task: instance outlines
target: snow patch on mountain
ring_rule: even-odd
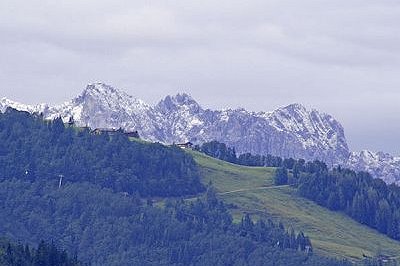
[[[40,110],[44,110],[49,107],[45,104],[34,105],[30,105],[24,104],[10,100],[4,97],[0,101],[0,112],[2,112],[4,113],[8,107],[9,107],[13,108],[17,110],[24,111],[32,113],[36,113],[42,111]]]
[[[352,152],[350,156],[346,166],[359,171],[363,171],[371,173],[376,177],[384,180],[388,183],[395,183],[400,185],[400,157],[395,157],[387,153],[379,152],[373,152],[366,150],[359,152]]]
[[[161,140],[168,143],[189,141],[190,137],[187,132],[191,132],[195,128],[199,128],[204,125],[204,123],[202,115],[204,111],[196,101],[190,96],[188,94],[182,93],[175,96],[168,96],[157,104],[154,109],[154,112],[159,114],[157,115],[163,119],[159,123],[163,124],[163,129],[165,138]]]
[[[315,146],[318,142],[325,148],[336,147],[343,152],[347,151],[348,149],[346,141],[344,137],[344,130],[340,123],[331,116],[325,113],[321,113],[314,109],[308,111],[302,104],[292,104],[287,106],[286,106],[269,113],[261,113],[260,115],[266,118],[278,131],[292,132],[301,138],[305,149]]]

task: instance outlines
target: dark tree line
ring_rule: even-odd
[[[309,162],[303,165],[296,161],[292,168],[281,167],[277,169],[275,177],[275,184],[290,184],[296,187],[300,195],[309,199],[324,207],[334,211],[342,211],[353,219],[378,231],[396,240],[400,240],[400,187],[394,184],[390,185],[386,184],[383,180],[374,178],[369,173],[363,172],[356,172],[349,169],[338,167],[330,170],[324,163],[319,161]]]
[[[16,244],[9,241],[5,239],[0,239],[0,265],[7,266],[77,266],[84,265],[77,261],[77,257],[73,258],[69,257],[65,250],[61,250],[56,246],[52,243],[50,244],[43,241],[40,242],[37,248],[33,248],[28,245],[24,245],[20,243]]]
[[[310,199],[316,202],[320,205],[335,211],[342,211],[357,221],[370,227],[374,228],[380,232],[387,235],[393,239],[400,240],[400,188],[395,185],[387,185],[382,179],[374,179],[367,173],[361,172],[357,173],[347,169],[336,168],[331,171],[324,171],[316,173],[303,173],[298,180],[298,190],[301,195]]]
[[[218,142],[219,141],[212,141],[203,144],[200,146],[195,146],[195,150],[201,151],[202,152],[212,157],[229,162],[233,163],[237,163],[237,160],[235,148],[231,148],[226,146],[226,144]]]
[[[215,158],[240,165],[251,166],[281,167],[292,168],[294,164],[299,161],[305,165],[305,160],[295,160],[291,158],[287,159],[282,159],[281,157],[269,155],[254,155],[250,153],[245,153],[238,156],[236,153],[235,148],[229,147],[225,144],[217,141],[210,141],[212,142],[207,142],[200,145],[196,145],[194,149]]]
[[[121,132],[116,132],[111,136],[107,134],[92,135],[88,129],[80,130],[70,127],[65,127],[62,120],[58,118],[53,121],[43,121],[43,117],[8,109],[5,113],[0,115],[0,180],[11,178],[33,181],[38,180],[58,180],[62,178],[62,182],[80,182],[85,181],[118,191],[125,192],[130,194],[137,193],[144,196],[178,196],[194,194],[205,190],[200,181],[197,166],[192,158],[177,147],[167,147],[160,144],[145,144],[130,140]]]
[[[400,240],[400,187],[394,184],[390,185],[386,184],[382,179],[374,178],[369,174],[365,172],[357,172],[344,168],[339,167],[329,170],[327,166],[322,162],[318,161],[310,162],[303,164],[296,161],[292,168],[287,168],[283,167],[277,168],[275,176],[275,184],[290,184],[296,187],[300,195],[309,199],[324,207],[334,211],[341,211],[360,223],[364,224],[396,240]]]

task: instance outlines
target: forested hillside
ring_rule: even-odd
[[[289,168],[283,167],[277,169],[275,180],[276,184],[289,184],[297,188],[299,194],[302,196],[312,200],[318,204],[334,211],[341,211],[355,220],[376,230],[396,240],[400,240],[400,188],[396,185],[387,185],[383,180],[372,178],[370,174],[363,172],[357,172],[347,169],[339,167],[330,169],[323,163],[317,161],[304,164],[296,161]]]
[[[204,191],[204,186],[200,183],[196,165],[192,158],[176,147],[166,147],[160,144],[145,145],[139,142],[131,142],[125,135],[117,132],[111,136],[107,134],[94,135],[90,133],[89,129],[78,130],[71,127],[65,127],[61,119],[46,121],[40,116],[17,111],[9,108],[4,114],[0,114],[0,180],[14,178],[27,181],[49,181],[62,179],[62,182],[88,182],[120,192],[137,193],[143,196],[179,196],[193,194]]]
[[[358,173],[345,169],[336,168],[331,171],[327,171],[322,169],[317,172],[301,174],[298,180],[298,189],[300,194],[316,202],[320,205],[336,211],[342,211],[357,221],[361,223],[376,229],[394,239],[400,240],[400,188],[395,185],[388,185],[379,179],[373,179],[368,173]]]
[[[302,233],[287,229],[266,219],[253,221],[249,215],[245,215],[235,224],[223,201],[219,201],[211,186],[203,196],[197,194],[205,189],[200,180],[196,163],[190,155],[175,147],[166,147],[159,144],[146,144],[130,141],[122,135],[93,135],[87,130],[65,127],[61,120],[43,121],[41,117],[9,109],[5,114],[0,114],[0,137],[2,141],[0,149],[0,235],[34,245],[42,240],[53,243],[72,254],[76,254],[82,262],[94,265],[351,265],[347,262],[313,255],[312,241]],[[154,206],[152,197],[181,196],[190,195],[188,200],[176,200],[166,199],[164,206]]]
[[[193,202],[175,201],[167,201],[164,208],[153,207],[151,202],[114,193],[110,190],[94,186],[88,183],[71,183],[58,190],[56,182],[36,182],[32,183],[16,180],[1,181],[0,192],[0,200],[6,207],[0,210],[0,233],[12,239],[21,239],[33,244],[41,239],[53,241],[70,252],[78,254],[80,260],[96,265],[322,265],[339,265],[338,261],[312,255],[312,246],[310,240],[302,233],[289,232],[281,225],[277,225],[269,221],[253,221],[246,215],[239,224],[232,223],[232,218],[222,202],[218,200],[211,189],[204,198]],[[339,262],[345,266],[349,263]]]

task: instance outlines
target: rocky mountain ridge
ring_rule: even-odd
[[[50,106],[46,104],[34,105],[26,105],[4,98],[0,100],[0,111],[4,112],[7,107],[34,113],[42,113],[46,119],[52,119],[61,116],[65,122],[72,116],[78,125],[94,128],[122,128],[130,130],[138,130],[142,138],[152,141],[157,141],[168,144],[189,141],[196,143],[214,140],[218,140],[236,148],[237,153],[250,152],[254,154],[270,154],[283,157],[303,158],[307,160],[323,160],[329,165],[341,164],[357,170],[366,170],[377,176],[389,182],[400,182],[400,159],[378,153],[353,153],[349,150],[342,125],[333,116],[314,110],[309,110],[300,104],[292,104],[275,110],[271,112],[251,112],[244,109],[234,109],[216,110],[204,109],[190,96],[184,93],[166,97],[154,106],[149,105],[144,102],[108,85],[100,83],[88,84],[84,91],[77,97],[61,105]]]
[[[395,157],[387,153],[381,152],[374,152],[365,150],[358,152],[352,152],[346,164],[346,166],[352,169],[360,171],[365,171],[370,173],[374,176],[382,179],[388,183],[395,183],[400,185],[400,157]]]

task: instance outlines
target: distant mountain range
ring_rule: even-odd
[[[235,148],[237,153],[270,154],[286,158],[290,157],[308,160],[318,159],[324,161],[329,165],[335,165],[339,164],[357,170],[367,171],[389,183],[400,183],[400,159],[381,152],[376,153],[368,151],[354,152],[349,150],[342,125],[333,116],[314,110],[309,110],[300,104],[293,104],[268,112],[251,112],[244,109],[234,109],[216,110],[204,109],[191,97],[185,93],[167,97],[154,106],[149,105],[144,102],[108,85],[100,83],[89,84],[79,96],[64,104],[52,106],[46,104],[34,105],[27,105],[15,102],[6,98],[0,99],[0,111],[4,112],[9,107],[33,113],[42,113],[46,119],[51,119],[61,116],[65,122],[72,116],[78,125],[94,128],[122,128],[130,130],[138,130],[141,137],[148,140],[166,143],[176,143],[190,141],[194,143],[200,143],[213,140],[217,140]]]

